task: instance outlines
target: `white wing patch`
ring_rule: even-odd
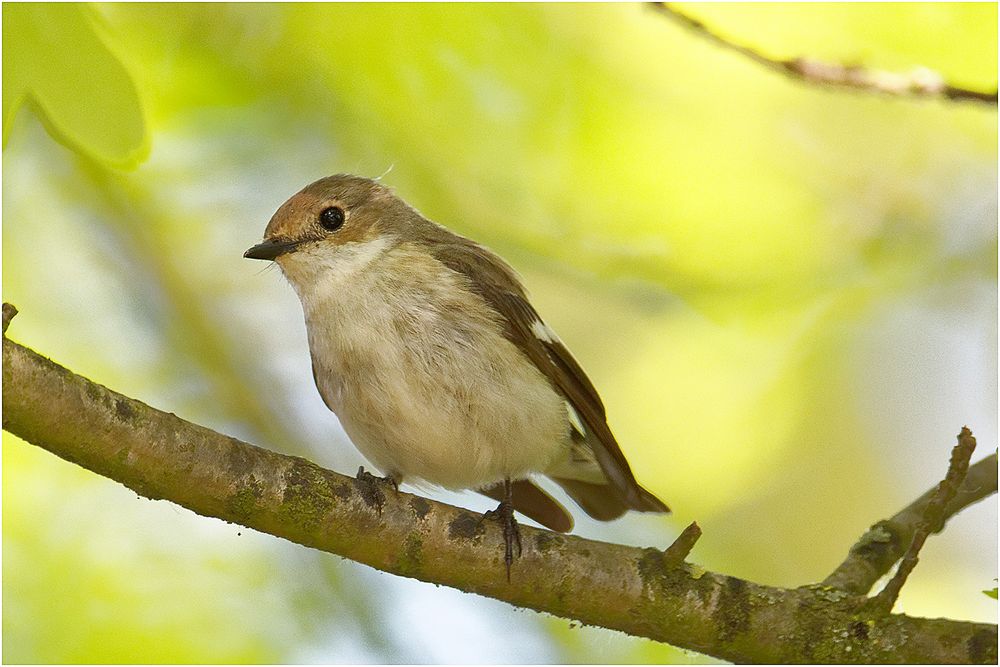
[[[532,333],[539,339],[545,342],[552,343],[558,341],[559,339],[555,332],[550,327],[540,320],[535,320],[531,326]]]
[[[582,438],[586,438],[586,431],[578,414],[572,405],[567,401],[563,401],[567,411],[567,415],[571,425]]]

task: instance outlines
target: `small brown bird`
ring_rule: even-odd
[[[351,175],[335,175],[313,182],[282,205],[267,224],[263,242],[245,251],[246,258],[275,260],[296,291],[303,305],[315,383],[326,405],[337,415],[353,444],[396,485],[405,480],[424,481],[454,490],[474,489],[501,502],[491,514],[503,519],[508,579],[514,544],[520,545],[513,509],[556,531],[568,532],[574,524],[566,509],[529,479],[533,473],[549,476],[591,517],[607,522],[630,510],[667,513],[668,507],[638,484],[606,421],[605,409],[594,387],[564,345],[533,308],[514,269],[488,249],[429,220],[376,181]]]

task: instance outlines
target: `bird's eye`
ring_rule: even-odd
[[[320,225],[324,228],[330,231],[336,231],[344,224],[345,218],[345,214],[342,208],[334,206],[326,208],[320,213],[319,218]]]

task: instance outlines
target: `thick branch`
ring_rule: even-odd
[[[928,505],[938,491],[936,486],[889,519],[876,523],[853,545],[844,561],[822,583],[855,595],[865,595],[877,580],[888,572],[912,542],[916,531],[923,519]],[[995,452],[970,467],[956,494],[945,506],[940,523],[933,528],[933,532],[940,532],[949,518],[966,507],[996,493],[998,481],[997,454]]]
[[[380,514],[364,500],[353,479],[322,469],[309,461],[268,451],[190,423],[99,386],[4,338],[3,343],[3,428],[20,437],[151,498],[165,498],[201,514],[233,522],[370,565],[378,569],[499,599],[517,605],[665,642],[737,662],[871,662],[994,663],[997,657],[996,625],[871,613],[859,600],[816,587],[791,590],[764,586],[686,565],[665,565],[663,551],[609,544],[522,526],[523,554],[515,563],[509,585],[503,574],[500,528],[468,511],[405,493],[387,494]]]
[[[998,91],[980,91],[949,85],[938,73],[926,68],[917,68],[907,74],[896,73],[837,63],[826,62],[804,57],[780,59],[766,55],[751,47],[731,41],[715,32],[700,21],[678,10],[668,2],[651,2],[654,8],[717,45],[735,52],[763,66],[800,81],[821,86],[848,88],[898,97],[931,98],[973,101],[997,106],[998,100]]]

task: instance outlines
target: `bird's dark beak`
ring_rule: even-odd
[[[265,240],[265,241],[250,248],[244,254],[245,258],[265,260],[273,260],[279,256],[295,249],[303,241],[285,241]]]

